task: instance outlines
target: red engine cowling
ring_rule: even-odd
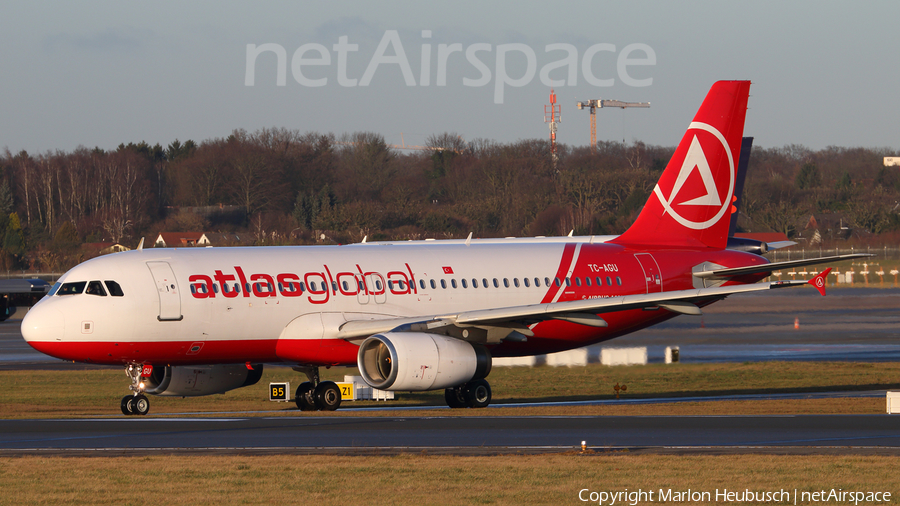
[[[150,377],[144,379],[145,393],[164,396],[202,396],[223,393],[227,391],[255,384],[259,381],[262,375],[263,368],[262,364],[254,365],[252,370],[248,369],[245,364],[224,364],[219,365],[177,366],[154,367]]]
[[[366,339],[360,346],[358,354],[358,367],[365,381],[374,388],[393,391],[423,391],[454,387],[472,380],[487,377],[491,368],[491,356],[486,348],[461,340],[433,334],[412,332],[394,332],[374,335]]]

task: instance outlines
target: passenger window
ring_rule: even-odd
[[[380,279],[376,279],[375,282],[376,290],[380,292],[381,291],[383,290],[381,281]]]
[[[218,285],[214,284],[213,285],[213,292],[215,293],[219,293],[219,289]]]
[[[540,279],[536,277],[534,279],[534,283],[535,287],[539,287],[541,286]]]
[[[510,286],[510,284],[508,278],[505,278],[503,279],[504,287],[509,288]]]
[[[598,287],[603,286],[602,279],[600,276],[597,276],[596,279],[596,284]]]
[[[560,287],[561,285],[561,280],[557,277],[555,278],[554,279],[554,283],[556,287]]]
[[[544,278],[545,286],[549,287],[551,286],[551,282],[549,278],[546,277]]]
[[[78,282],[66,283],[62,284],[57,294],[61,296],[68,295],[79,294],[83,293],[87,282],[81,281],[83,282]]]
[[[347,281],[345,280],[346,281],[342,281],[343,290],[346,292],[349,292],[349,285]]]
[[[446,281],[443,278],[440,282],[442,289],[446,289],[447,287]]]
[[[394,285],[392,280],[388,280],[387,283],[388,289],[390,290],[394,290]],[[345,285],[345,290],[347,289]]]
[[[419,284],[421,289],[425,289],[426,288],[425,281],[422,279],[420,279]]]
[[[582,285],[580,277],[574,277],[576,286],[580,287]]]
[[[431,279],[430,281],[430,285],[432,289],[436,289],[436,283],[434,279]]]
[[[462,288],[468,288],[467,280],[465,278],[461,279]]]
[[[567,287],[570,287],[571,285],[571,279],[568,277],[565,278],[565,283]]]
[[[518,288],[520,287],[520,284],[518,278],[514,278],[513,281],[515,287]]]
[[[488,288],[489,286],[488,282],[486,278],[483,278],[482,281],[482,285],[484,288]]]
[[[457,283],[455,279],[451,279],[451,284],[452,288],[456,289],[457,287]]]
[[[108,291],[111,296],[118,297],[125,296],[120,286],[116,281],[106,280],[105,283],[107,287]],[[206,292],[204,284],[204,293]]]
[[[606,282],[607,286],[612,286],[612,284],[611,277],[607,276],[606,278]]]
[[[474,288],[478,288],[478,283],[477,279],[473,278],[472,281],[472,287]]]
[[[622,285],[622,282],[621,277],[617,276],[616,279],[617,285],[620,286]]]
[[[524,286],[526,287],[530,287],[530,283],[528,278],[523,278]]]
[[[586,276],[585,278],[585,282],[586,286],[590,287],[592,283],[591,284],[591,280],[589,276]]]
[[[106,293],[101,282],[99,281],[92,281],[88,283],[86,292],[87,294],[99,296],[106,296]]]
[[[495,288],[499,288],[499,283],[497,278],[493,278],[493,284]]]

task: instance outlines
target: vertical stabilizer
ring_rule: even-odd
[[[626,245],[677,247],[705,247],[722,249],[726,247],[731,216],[735,209],[733,202],[750,81],[720,81],[713,85],[688,128],[647,202],[635,222],[627,231],[611,242]]]

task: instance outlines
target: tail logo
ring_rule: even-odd
[[[719,221],[730,207],[735,184],[735,166],[732,152],[725,138],[717,129],[706,123],[692,122],[687,131],[698,130],[694,134],[668,198],[664,196],[658,183],[653,191],[664,208],[664,213],[668,213],[680,224],[690,229],[701,230],[708,228]],[[708,154],[714,153],[718,155],[720,149],[726,154],[729,166],[729,180],[727,193],[721,194],[713,171],[708,162]],[[701,178],[705,194],[677,203],[676,198],[695,169]],[[691,206],[683,211],[689,218],[675,210],[675,206]],[[714,137],[721,145],[721,149],[713,139]],[[713,160],[722,159],[718,156],[713,156]],[[720,184],[724,182],[720,176]],[[711,215],[709,219],[703,219]]]

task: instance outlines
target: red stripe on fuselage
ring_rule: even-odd
[[[126,342],[116,343],[83,341],[77,342],[28,342],[35,350],[64,360],[105,365],[118,365],[128,363],[138,363],[172,365],[189,365],[235,363],[251,362],[256,363],[307,363],[325,365],[355,365],[358,346],[339,339],[329,339],[289,340],[290,356],[279,356],[276,351],[279,339],[252,340],[151,342]],[[199,351],[192,354],[192,349],[200,346]]]
[[[563,252],[555,278],[562,280],[568,271],[573,259],[573,257],[576,246],[575,244],[566,244],[564,248]],[[555,296],[562,288],[555,285],[554,280],[551,280],[551,284],[541,302],[542,303],[547,303],[552,302]]]

